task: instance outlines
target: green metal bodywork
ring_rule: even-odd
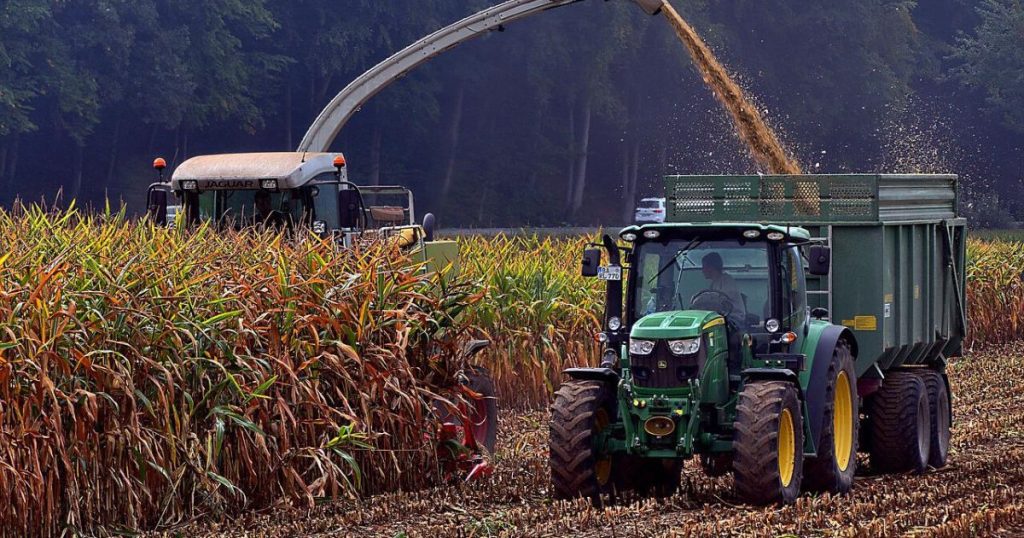
[[[621,350],[617,392],[618,420],[598,438],[599,451],[655,458],[687,458],[696,453],[731,453],[737,398],[745,383],[763,377],[794,380],[803,401],[811,389],[814,361],[830,361],[836,333],[848,327],[856,354],[855,367],[858,377],[882,378],[888,369],[909,364],[942,365],[944,357],[957,354],[966,328],[964,289],[965,222],[957,216],[956,176],[855,176],[674,176],[666,178],[668,223],[626,227],[619,235],[641,243],[645,232],[679,230],[754,230],[784,233],[788,244],[825,243],[832,247],[832,273],[823,277],[807,276],[808,306],[830,309],[825,319],[807,319],[789,328],[798,336],[786,353],[755,356],[750,345],[740,345],[740,369],[729,372],[729,343],[746,342],[749,335],[728,335],[724,317],[714,312],[691,310],[659,312],[630,321],[631,304],[624,309],[630,338],[658,341],[700,338],[705,356],[698,377],[679,387],[653,389],[638,386],[632,375],[628,345]],[[669,417],[677,424],[672,434],[658,439],[644,431],[644,422],[653,417]],[[808,406],[803,404],[805,453],[812,456],[816,452]],[[818,347],[826,333],[832,335],[822,348]]]
[[[459,244],[455,241],[443,240],[436,241],[424,241],[411,252],[411,256],[414,261],[424,263],[426,272],[440,272],[448,270],[446,274],[450,278],[458,275],[460,270]]]

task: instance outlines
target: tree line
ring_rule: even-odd
[[[478,0],[2,0],[0,10],[0,203],[63,194],[87,202],[122,199],[135,209],[152,176],[147,164],[158,154],[174,164],[206,152],[293,150],[312,119],[342,87],[372,65],[425,34],[497,2]],[[440,213],[449,225],[542,225],[625,221],[639,197],[658,194],[660,177],[668,173],[752,173],[757,171],[664,20],[648,17],[626,0],[581,2],[510,27],[442,56],[373,99],[343,131],[334,148],[347,153],[357,182],[411,185],[421,205]],[[1019,0],[861,0],[813,3],[799,0],[695,0],[675,3],[748,89],[808,172],[952,172],[964,174],[968,206],[979,224],[1001,225],[1024,218],[1021,141],[1024,129],[1024,7]]]

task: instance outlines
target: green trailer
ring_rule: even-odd
[[[803,489],[844,493],[852,488],[858,451],[869,453],[872,467],[882,471],[923,471],[946,464],[952,415],[945,360],[960,353],[966,326],[964,286],[965,222],[958,214],[957,177],[945,175],[846,175],[838,176],[671,176],[666,178],[667,222],[626,228],[616,241],[605,236],[602,252],[596,248],[584,252],[584,274],[608,280],[601,368],[568,369],[569,378],[557,392],[551,423],[551,474],[556,497],[597,497],[627,489],[666,495],[676,489],[683,460],[698,456],[708,474],[734,473],[738,497],[752,503],[792,502]]]
[[[902,366],[931,364],[959,354],[966,329],[965,300],[965,220],[958,215],[957,177],[953,175],[834,175],[790,178],[785,176],[741,177],[671,176],[665,179],[669,203],[667,220],[671,222],[706,223],[736,221],[766,222],[807,229],[813,240],[831,246],[832,270],[826,277],[808,277],[810,308],[826,308],[829,320],[854,330],[860,352],[857,362],[857,376],[879,377],[881,372]],[[817,195],[817,199],[800,198],[805,193]]]

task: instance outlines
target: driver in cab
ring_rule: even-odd
[[[712,252],[702,258],[702,274],[710,283],[708,289],[719,293],[731,303],[731,311],[728,317],[742,320],[746,318],[746,308],[740,291],[733,277],[724,271],[724,263],[720,253]]]
[[[286,228],[289,223],[285,214],[272,208],[271,197],[269,193],[261,190],[255,194],[255,211],[256,209],[255,221],[256,225],[279,230]]]

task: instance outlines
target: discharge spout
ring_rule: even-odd
[[[650,15],[656,15],[660,13],[664,5],[665,0],[634,0],[644,11]]]

